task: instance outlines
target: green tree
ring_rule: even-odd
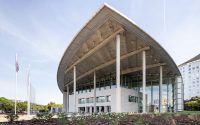
[[[197,96],[193,97],[189,100],[184,101],[185,109],[188,110],[200,110],[200,96]]]
[[[7,113],[8,112],[13,112],[14,110],[14,101],[7,99],[3,97],[0,97],[0,101],[1,107],[0,105],[0,110],[2,110]]]
[[[49,102],[47,105],[47,106],[50,111],[51,107],[54,107],[63,108],[63,105],[61,104],[57,104],[54,102]]]
[[[27,101],[23,101],[25,102],[18,102],[17,105],[17,111],[21,113],[27,111]]]

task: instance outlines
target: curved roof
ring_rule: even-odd
[[[100,27],[111,20],[112,24],[114,22],[113,26],[114,25],[118,25],[119,23],[121,27],[117,27],[116,30],[120,29],[121,28],[127,31],[127,32],[136,34],[136,36],[143,40],[145,44],[149,46],[158,52],[159,52],[159,56],[169,65],[174,74],[179,75],[180,75],[180,73],[176,65],[173,60],[165,50],[151,37],[141,29],[132,21],[128,18],[119,12],[108,5],[104,4],[100,9],[83,27],[77,34],[72,41],[65,51],[59,64],[58,70],[57,73],[57,82],[60,90],[63,92],[64,90],[65,73],[67,69],[71,66],[79,59],[84,55],[77,55],[77,53],[79,54],[80,51],[90,51],[88,47],[84,45],[85,41],[86,43],[90,37],[98,37],[98,35],[94,35],[93,36],[94,32],[98,34],[98,28],[105,29],[104,27]],[[93,40],[93,44],[97,44]],[[109,23],[105,25],[109,26]],[[82,52],[83,54],[88,52]],[[106,35],[107,33],[103,34]],[[81,49],[85,48],[84,49],[84,50]]]

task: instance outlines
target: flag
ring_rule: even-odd
[[[19,66],[17,57],[17,53],[16,55],[16,59],[15,62],[16,72],[20,71],[19,70]]]

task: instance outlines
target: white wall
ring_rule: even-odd
[[[129,95],[139,97],[139,96],[138,92],[132,89],[121,88],[121,92],[122,96],[121,98],[122,104],[121,106],[122,112],[138,112],[138,103],[133,102],[129,102]]]
[[[138,112],[138,103],[130,102],[128,102],[128,99],[129,95],[133,96],[137,96],[138,98],[138,92],[134,90],[123,88],[121,88],[121,106],[122,112]],[[111,102],[108,102],[96,103],[96,106],[111,106],[111,112],[116,112],[116,88],[112,88],[112,89],[107,88],[105,91],[104,88],[101,88],[101,92],[97,87],[96,92],[96,97],[101,96],[106,96],[111,95]],[[94,106],[94,103],[90,103],[80,104],[79,103],[78,99],[83,98],[95,97],[94,96],[94,91],[92,90],[91,92],[87,92],[79,93],[79,95],[77,91],[76,100],[77,111],[78,111],[78,107],[83,107]],[[69,112],[74,112],[74,97],[73,95],[69,95]]]

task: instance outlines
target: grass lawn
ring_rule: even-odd
[[[189,111],[185,110],[179,113],[183,113],[196,114],[200,114],[200,111]]]

